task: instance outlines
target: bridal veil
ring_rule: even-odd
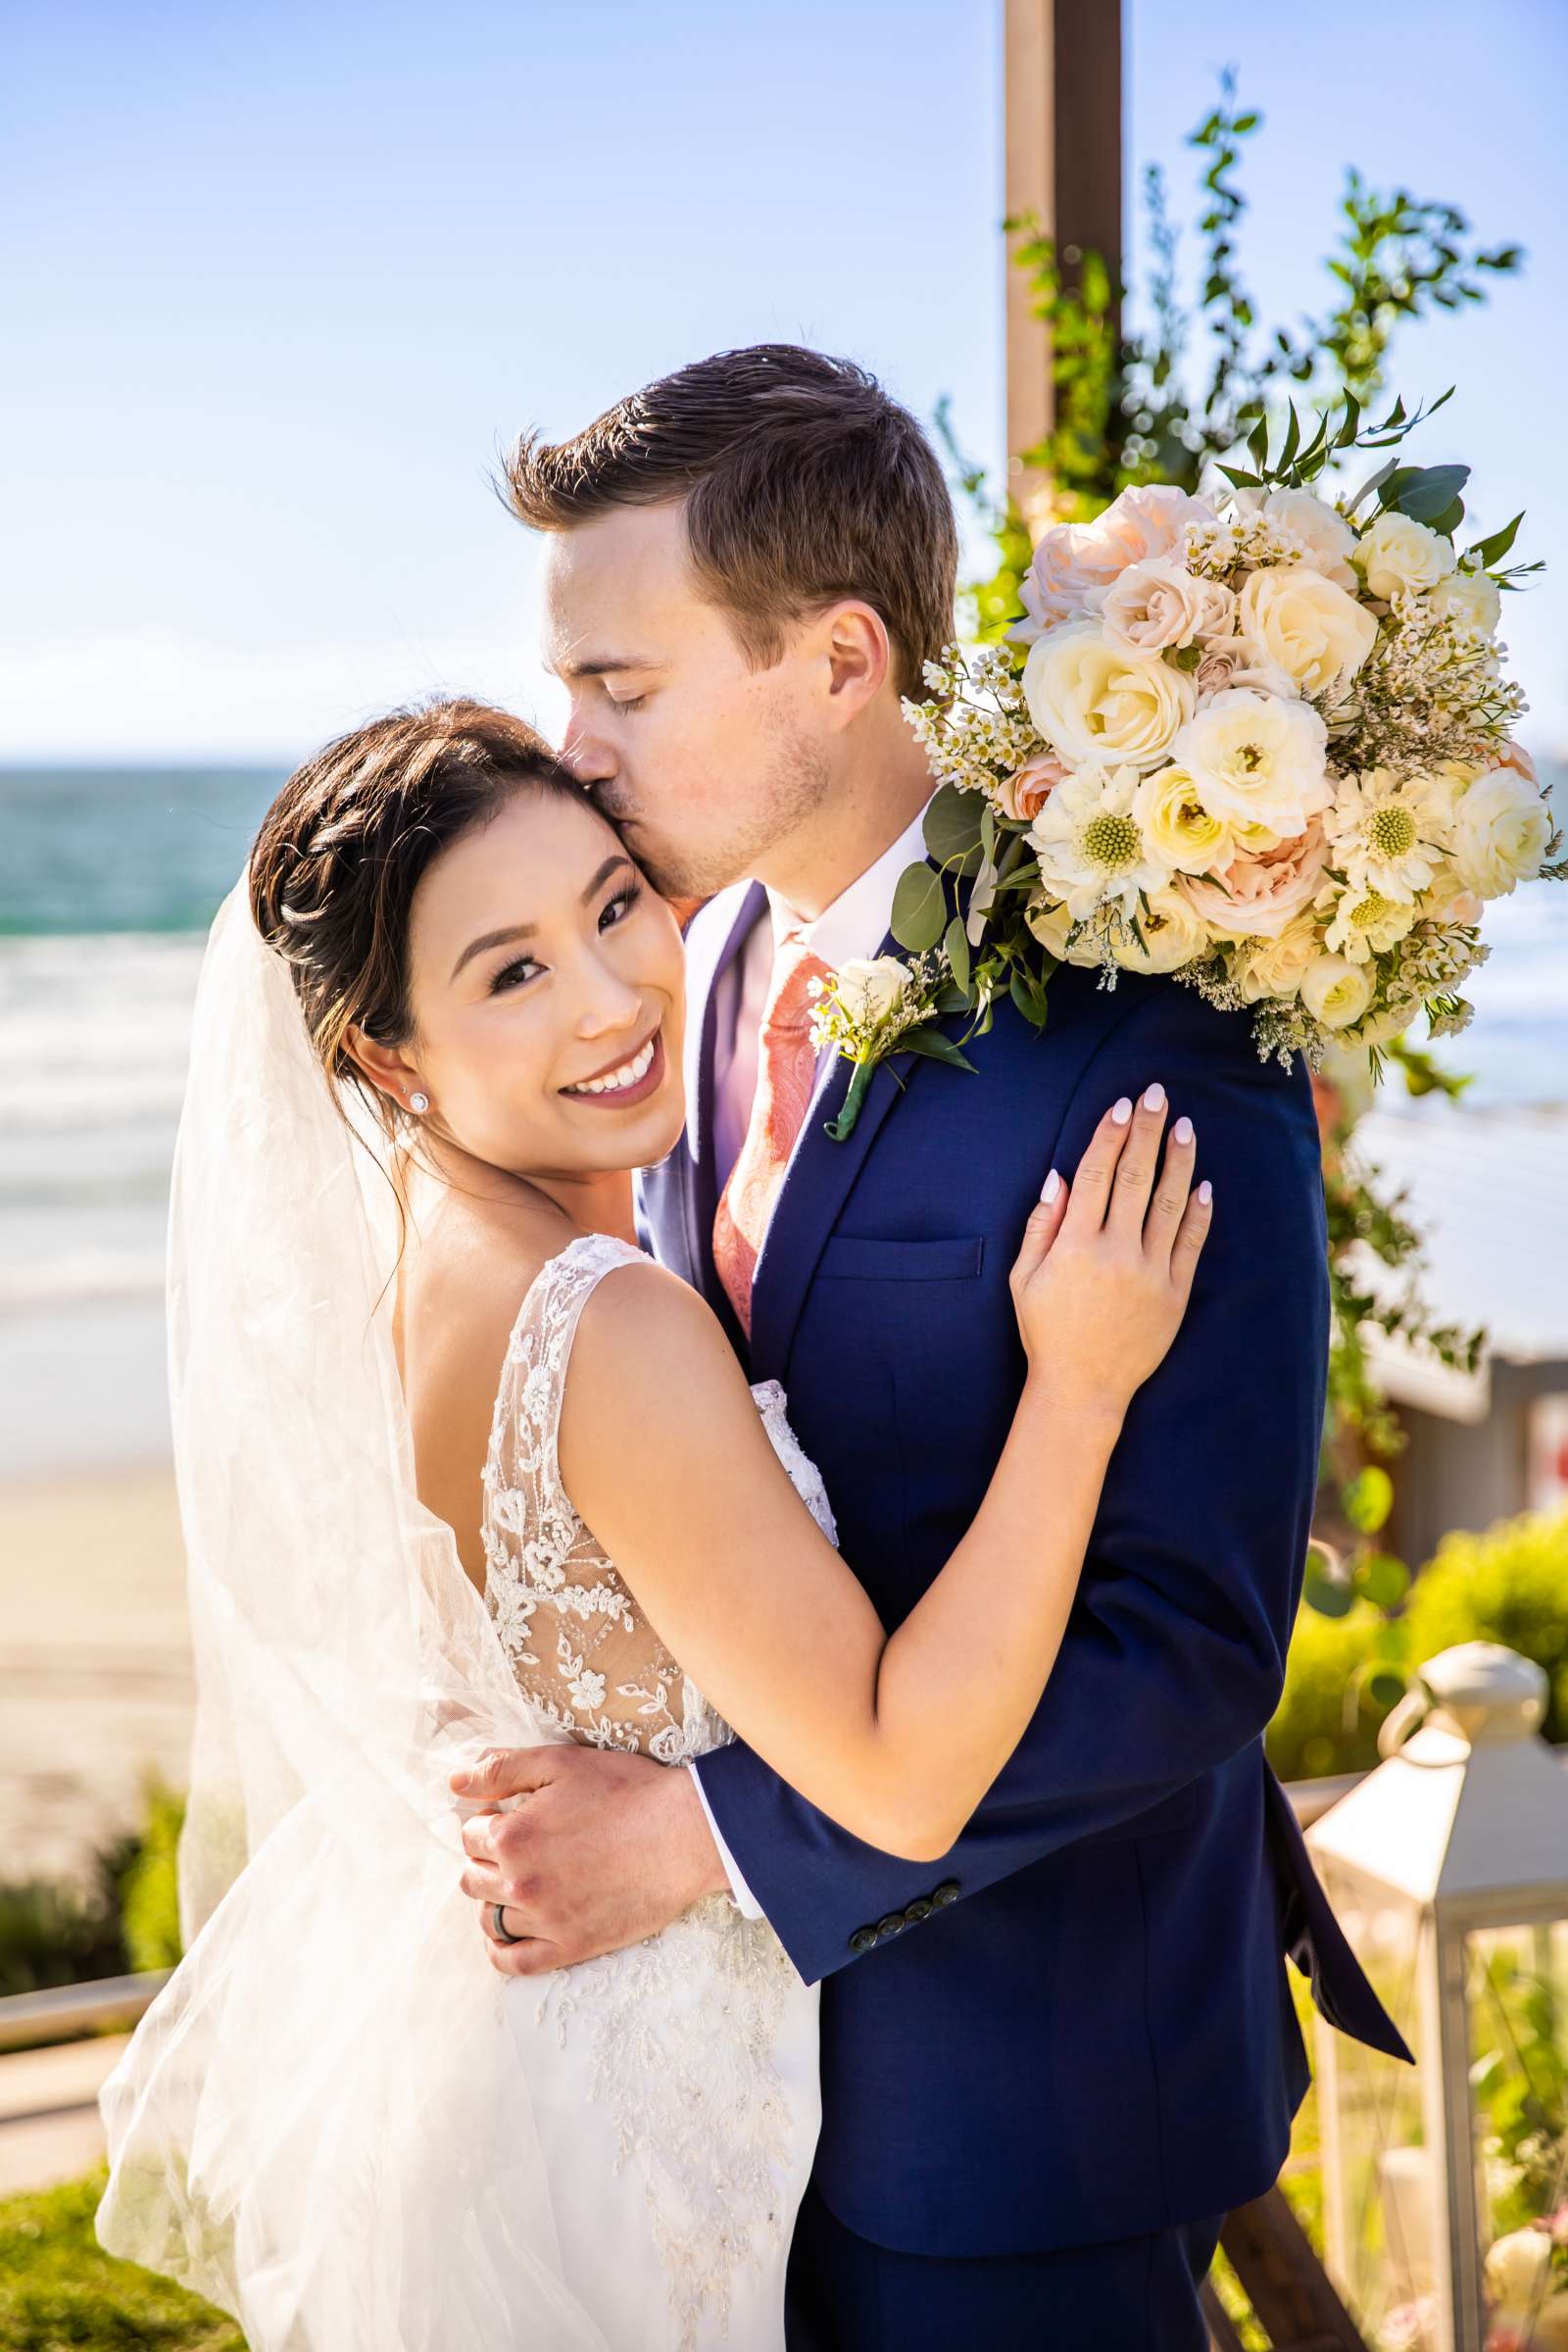
[[[602,2333],[565,2286],[529,2087],[461,1874],[460,1815],[446,1776],[484,1744],[540,1741],[478,1592],[462,1568],[450,1530],[419,1504],[390,1326],[399,1223],[378,1135],[351,1135],[311,1050],[286,967],[256,934],[243,882],[220,910],[203,967],[174,1172],[169,1279],[171,1396],[200,1694],[179,1877],[185,1954],[102,2091],[112,2172],[96,2228],[107,2249],[170,2275],[236,2315],[255,2352],[604,2352]]]

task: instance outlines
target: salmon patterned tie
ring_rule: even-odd
[[[715,1270],[745,1331],[750,1338],[753,1277],[778,1193],[814,1088],[817,1054],[809,1037],[815,1007],[809,984],[830,977],[830,967],[812,953],[797,931],[779,941],[760,1031],[758,1081],[747,1135],[718,1205],[712,1230]]]

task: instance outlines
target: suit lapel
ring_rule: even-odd
[[[756,883],[737,885],[705,912],[700,939],[689,947],[687,971],[688,1020],[683,1058],[689,1122],[683,1148],[689,1161],[682,1189],[691,1280],[718,1313],[735,1347],[744,1351],[744,1337],[713,1268],[711,1240],[718,1196],[714,1141],[715,1105],[715,1054],[719,984],[767,909],[766,891]]]
[[[852,1133],[843,1143],[830,1140],[824,1128],[844,1105],[853,1066],[836,1054],[820,1077],[771,1219],[754,1276],[752,1306],[752,1366],[754,1379],[782,1378],[809,1285],[830,1234],[882,1127],[894,1107],[929,1067],[922,1056],[902,1057],[897,1078],[887,1062],[876,1068]],[[902,954],[889,932],[877,954]]]

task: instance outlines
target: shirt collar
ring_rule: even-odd
[[[894,896],[900,876],[908,865],[925,862],[924,807],[906,828],[814,921],[804,925],[779,897],[769,890],[768,903],[775,946],[787,934],[798,930],[813,954],[834,970],[853,958],[870,958],[879,952],[889,928]]]

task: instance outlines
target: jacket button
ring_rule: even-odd
[[[889,1913],[878,1923],[877,1934],[878,1940],[888,1939],[902,1932],[906,1923],[903,1913]]]
[[[861,1927],[853,1934],[849,1940],[849,1947],[852,1953],[858,1956],[872,1948],[877,1941],[877,1931],[869,1927]]]
[[[928,1918],[932,1914],[933,1904],[928,1898],[918,1897],[908,1905],[905,1915],[906,1923],[911,1925],[918,1924]]]
[[[950,1880],[939,1886],[934,1891],[930,1899],[934,1907],[945,1907],[958,1898],[960,1889],[957,1882]]]

